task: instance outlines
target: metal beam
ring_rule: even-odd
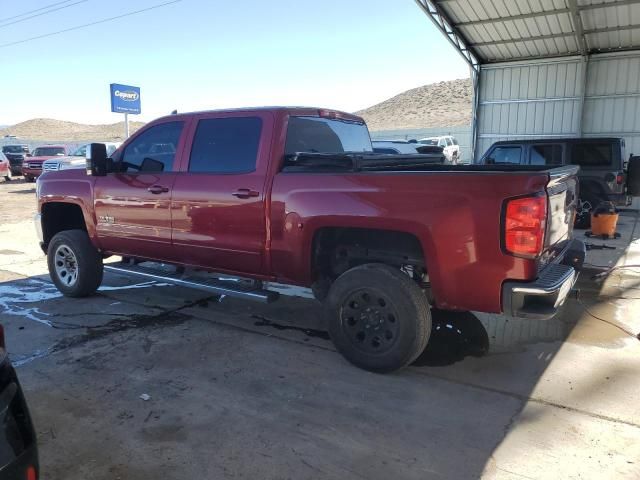
[[[502,23],[506,21],[524,20],[534,18],[552,16],[556,16],[562,14],[572,14],[572,8],[557,9],[514,15],[510,15],[503,17],[481,19],[456,23],[456,27],[461,28],[480,25],[484,25],[496,23]],[[640,4],[640,0],[620,0],[614,3],[602,3],[586,5],[576,5],[578,12],[606,8],[624,6],[629,5]],[[451,0],[441,0],[436,3],[447,3]]]
[[[575,37],[577,32],[561,32],[563,33],[558,33],[536,36],[522,37],[475,43],[469,44],[469,47],[474,48],[508,44],[512,44],[535,41],[560,38]],[[605,27],[581,31],[583,36],[616,31],[620,31],[640,29],[640,24],[633,24],[635,25]],[[588,49],[584,54],[588,53]]]
[[[579,48],[581,55],[586,56],[588,51],[582,19],[577,4],[577,0],[568,0],[568,3],[571,14],[577,44]]]
[[[551,39],[560,38],[572,37],[575,35],[573,31],[569,33],[561,33],[527,37],[506,39],[484,42],[473,43],[468,46],[474,48],[508,44],[520,43],[525,42]]]
[[[469,65],[474,72],[479,72],[480,62],[478,55],[470,47],[465,39],[452,24],[447,15],[443,13],[440,7],[432,0],[414,0],[421,9],[430,19],[439,30],[444,34],[447,39]]]

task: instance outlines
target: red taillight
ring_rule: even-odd
[[[616,183],[619,185],[621,185],[625,183],[625,180],[624,175],[620,174],[619,173],[616,177]]]
[[[547,196],[526,197],[507,201],[504,223],[504,246],[508,253],[529,258],[539,255],[542,251],[544,240],[547,211]]]
[[[30,465],[27,469],[26,474],[26,480],[37,480],[37,473],[35,467],[31,466]]]

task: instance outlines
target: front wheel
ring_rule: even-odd
[[[415,360],[422,352],[426,346],[431,332],[431,315],[429,303],[424,293],[410,277],[396,268],[381,264],[366,264],[354,268],[341,275],[332,285],[326,300],[325,306],[330,336],[339,352],[350,362],[363,369],[380,373],[386,373],[401,369]]]
[[[93,294],[101,284],[103,276],[103,264],[101,256],[90,240],[87,233],[82,230],[66,230],[55,235],[49,244],[47,253],[48,267],[51,278],[58,289],[64,295],[70,297],[84,297]]]

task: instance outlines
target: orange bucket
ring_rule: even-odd
[[[618,213],[593,213],[591,217],[591,229],[592,235],[596,236],[605,235],[609,237],[614,237],[616,232],[616,228],[619,215]]]

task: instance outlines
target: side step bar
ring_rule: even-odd
[[[126,263],[105,264],[104,269],[112,273],[136,275],[158,281],[162,281],[173,284],[206,291],[218,295],[222,295],[252,300],[264,303],[270,303],[274,301],[279,297],[279,293],[261,289],[258,285],[242,281],[225,281],[217,279],[209,279],[198,276],[191,276],[181,273],[171,273],[148,267]]]

